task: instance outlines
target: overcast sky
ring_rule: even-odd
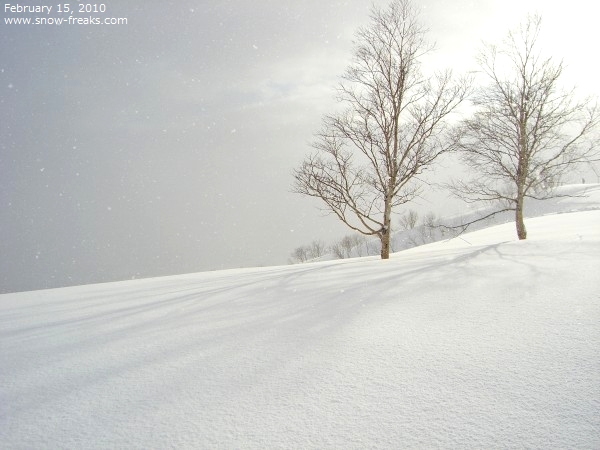
[[[0,63],[0,292],[237,267],[284,264],[294,248],[315,239],[334,240],[348,231],[331,217],[322,217],[316,201],[290,193],[292,169],[301,161],[323,114],[333,109],[332,89],[349,60],[355,28],[367,22],[370,2],[362,0],[335,1],[311,0],[160,0],[108,0],[105,13],[82,14],[77,17],[127,18],[127,25],[7,25],[5,17],[64,17],[50,1],[20,2],[29,5],[53,5],[51,15],[18,14],[2,11]],[[597,7],[588,1],[429,0],[416,2],[437,46],[436,63],[459,71],[473,68],[473,58],[482,39],[498,41],[530,11],[544,14],[545,52],[566,59],[568,82],[591,94],[597,94]],[[435,211],[440,205],[426,198],[420,206]]]

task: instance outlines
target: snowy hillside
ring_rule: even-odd
[[[387,262],[373,257],[290,266],[225,271],[4,295],[0,295],[0,444],[5,449],[108,448],[579,448],[600,448],[600,210],[590,197],[576,208],[570,203],[560,212],[581,211],[527,219],[530,239],[516,242],[512,222],[394,254]]]
[[[428,219],[420,216],[418,225],[414,229],[403,230],[401,225],[395,225],[395,229],[401,228],[392,234],[392,248],[396,251],[404,250],[428,243],[450,238],[460,233],[461,229],[450,229],[445,227],[458,226],[486,216],[497,210],[497,206],[480,206],[464,204],[463,210],[453,217],[437,217],[433,211],[432,221],[434,228],[422,223]],[[526,199],[525,216],[531,218],[559,212],[568,212],[600,209],[600,184],[586,184],[562,186],[556,189],[556,198],[545,200]],[[514,222],[514,215],[512,211],[498,214],[481,221],[476,222],[469,226],[469,231],[473,231],[504,223]],[[353,256],[380,255],[380,246],[378,238],[372,238],[361,243],[353,252]],[[336,258],[332,253],[318,259],[321,260],[331,260]]]

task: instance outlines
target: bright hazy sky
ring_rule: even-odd
[[[362,0],[335,1],[309,0],[177,0],[107,0],[105,13],[75,14],[79,17],[127,18],[128,25],[7,25],[4,19],[37,15],[3,12],[0,27],[0,292],[246,266],[284,264],[294,248],[319,238],[329,242],[350,232],[331,217],[322,217],[316,201],[290,193],[292,170],[310,150],[309,144],[323,114],[333,109],[332,89],[350,59],[352,38],[357,26],[367,23],[370,2]],[[414,2],[423,9],[423,20],[437,44],[436,64],[460,71],[474,68],[473,58],[482,40],[497,42],[529,12],[540,12],[544,18],[544,52],[565,60],[568,68],[565,82],[578,85],[581,93],[597,94],[597,6],[588,1],[427,0]],[[36,17],[62,17],[53,1],[23,2],[19,4],[54,5],[51,14]],[[438,211],[436,201],[424,199],[417,207]]]

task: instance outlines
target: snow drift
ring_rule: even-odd
[[[597,188],[587,188],[592,194],[578,212],[548,215],[527,220],[531,239],[516,242],[512,222],[395,254],[388,262],[371,257],[291,266],[225,271],[4,295],[0,296],[0,441],[6,449],[105,448],[600,448],[600,216]]]

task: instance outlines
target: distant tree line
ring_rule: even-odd
[[[414,247],[457,236],[461,232],[444,223],[435,213],[429,212],[421,217],[415,210],[408,210],[398,221],[397,227],[400,232],[396,249],[392,239],[390,245],[392,251]],[[343,259],[373,255],[380,253],[379,242],[361,234],[355,233],[344,237],[328,245],[318,239],[310,244],[301,246],[295,249],[290,256],[289,262],[293,264],[314,261],[326,256],[335,259]]]

